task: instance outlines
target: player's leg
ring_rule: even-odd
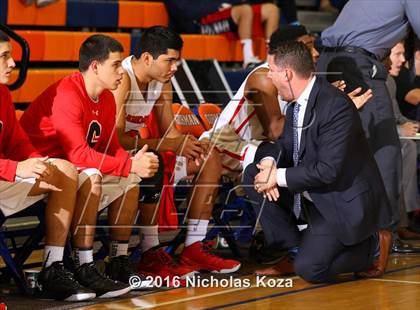
[[[257,63],[261,61],[254,55],[253,48],[252,35],[253,15],[252,6],[245,4],[241,5],[233,6],[231,10],[231,17],[233,21],[238,27],[237,31],[243,48],[244,66],[245,67],[249,64],[253,63]]]
[[[130,278],[137,275],[135,267],[128,257],[128,251],[129,241],[138,210],[139,185],[136,185],[124,191],[122,195],[112,202],[108,208],[108,222],[111,227],[110,232],[110,251],[106,266],[106,272],[108,276],[123,283],[128,284],[130,283]]]
[[[65,244],[67,239],[75,207],[78,182],[78,173],[74,166],[70,163],[61,159],[55,159],[51,164],[56,167],[53,174],[50,179],[50,184],[60,190],[50,190],[45,188],[45,184],[37,182],[30,192],[28,196],[36,196],[48,192],[48,201],[45,213],[46,231],[43,268],[39,276],[38,282],[41,284],[40,297],[44,298],[61,299],[69,301],[79,301],[93,298],[97,295],[92,291],[82,286],[74,279],[72,274],[66,270],[62,262]]]
[[[170,165],[172,158],[164,156],[158,155],[159,159],[159,168],[154,177],[147,179],[143,179],[140,185],[140,195],[142,203],[140,203],[140,244],[142,253],[141,260],[138,265],[138,271],[142,274],[153,276],[158,276],[164,279],[171,279],[176,276],[183,278],[193,274],[194,270],[175,263],[172,258],[164,249],[160,247],[158,227],[158,219],[160,199],[160,194],[164,185],[171,186],[166,180],[164,184],[164,178],[165,168],[170,171],[170,167],[164,165]],[[164,200],[161,204],[172,202]]]
[[[265,3],[261,5],[261,18],[264,25],[264,32],[266,40],[270,40],[269,39],[274,31],[278,29],[280,17],[280,11],[277,5],[276,5],[272,3]]]
[[[76,208],[72,224],[74,253],[75,257],[76,269],[74,276],[79,283],[95,292],[98,298],[109,298],[119,296],[127,293],[130,289],[128,285],[108,278],[98,270],[93,259],[93,246],[98,210],[107,206],[107,197],[104,192],[104,183],[103,179],[108,176],[102,177],[99,171],[95,169],[87,169],[79,174],[79,189],[77,197]]]
[[[222,170],[221,160],[219,152],[214,148],[197,173],[191,193],[189,201],[188,214],[187,232],[184,249],[181,255],[181,261],[185,266],[189,266],[197,270],[225,273],[237,271],[241,266],[240,262],[233,260],[223,259],[211,253],[209,244],[203,242],[206,235],[209,221],[217,194]]]

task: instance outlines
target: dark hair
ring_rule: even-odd
[[[269,43],[269,51],[274,51],[280,43],[287,41],[295,41],[300,37],[308,34],[307,30],[304,26],[300,25],[299,26],[295,26],[285,25],[287,26],[282,26],[280,27],[271,35]]]
[[[151,54],[155,60],[157,58],[163,54],[167,54],[168,49],[173,49],[177,51],[181,50],[183,46],[183,41],[179,34],[172,30],[166,27],[162,26],[154,26],[144,30],[141,35],[136,45],[134,56],[137,59],[139,59],[143,53],[147,52]]]
[[[304,43],[295,41],[285,41],[287,42],[280,43],[275,50],[268,51],[270,55],[274,55],[274,60],[277,66],[282,67],[289,67],[293,69],[301,78],[309,78],[315,69],[310,50],[308,48]]]
[[[82,44],[79,51],[79,70],[84,73],[89,67],[92,61],[98,61],[101,63],[107,60],[110,52],[123,52],[123,48],[121,44],[115,39],[105,35],[97,34],[98,35],[93,35],[87,38]]]
[[[10,40],[9,36],[7,34],[0,30],[0,42],[9,42]]]

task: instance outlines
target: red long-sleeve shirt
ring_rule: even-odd
[[[25,160],[31,157],[41,157],[41,155],[35,150],[27,136],[19,124],[16,118],[14,106],[13,106],[10,92],[5,85],[0,85],[0,180],[11,182],[15,180],[17,166],[18,162]]]
[[[125,177],[129,175],[131,164],[130,155],[120,146],[115,129],[116,117],[116,105],[112,93],[108,90],[103,91],[99,97],[98,102],[94,102],[87,94],[85,84],[81,73],[75,73],[53,84],[32,102],[21,118],[20,122],[36,149],[45,156],[67,159],[79,168],[96,168],[105,174]]]

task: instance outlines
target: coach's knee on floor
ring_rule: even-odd
[[[307,258],[301,258],[303,257],[298,255],[295,259],[294,263],[294,267],[296,275],[297,275],[303,279],[308,282],[315,283],[325,282],[327,280],[326,273],[328,266],[325,264],[317,264],[306,257]]]

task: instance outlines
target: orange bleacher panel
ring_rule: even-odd
[[[45,36],[43,31],[16,31],[16,33],[25,39],[28,43],[30,50],[30,60],[42,60],[44,56],[45,48]],[[12,48],[12,55],[15,60],[20,60],[22,52],[20,45],[15,42],[17,41],[11,40]]]
[[[121,43],[124,49],[123,57],[127,57],[130,53],[131,38],[130,34],[124,33],[116,33],[112,32],[112,33],[101,32],[101,34],[107,35],[112,37]],[[84,40],[95,33],[93,32],[75,32],[74,43],[73,48],[74,46],[74,55],[77,55],[76,56],[75,60],[78,61],[80,47]]]
[[[162,2],[145,2],[141,1],[137,2],[131,1],[119,1],[119,9],[118,26],[124,28],[145,28],[156,25],[161,25],[168,26],[168,15],[165,7]]]
[[[34,5],[26,6],[18,0],[1,0],[4,1],[8,1],[7,24],[10,25],[34,25],[57,26],[66,26],[66,0],[61,0],[57,2],[42,8],[38,8]]]
[[[218,116],[219,117],[222,110],[218,105],[210,103],[201,103],[198,107],[198,112],[206,130],[210,130],[213,126],[217,120]]]
[[[16,33],[18,34],[27,40],[30,48],[30,61],[78,61],[79,55],[79,50],[80,46],[84,40],[94,33],[92,32],[81,32],[59,31],[34,31],[20,30]],[[130,35],[125,33],[104,33],[118,40],[123,46],[125,51],[124,56],[129,55],[131,39]],[[12,41],[13,49],[13,55],[14,59],[19,60],[21,56],[21,50],[18,44]]]
[[[77,71],[77,69],[29,69],[27,75],[25,82],[22,87],[12,92],[13,103],[28,103],[32,101],[48,87],[52,84],[65,76]],[[18,72],[17,70],[14,70],[12,74],[12,82],[17,78]]]
[[[182,57],[186,59],[193,60],[217,59],[219,61],[243,61],[242,48],[241,44],[239,40],[230,40],[223,35],[204,35],[188,34],[182,36],[184,43],[182,54]],[[266,50],[264,38],[258,38],[253,40],[255,54],[262,59],[266,59]]]

